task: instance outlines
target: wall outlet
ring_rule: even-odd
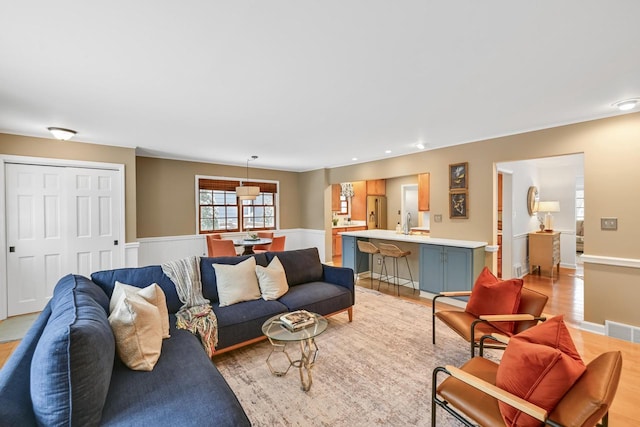
[[[377,260],[377,264],[380,265],[382,264],[382,261],[379,257]]]
[[[601,230],[617,230],[617,218],[601,218]]]
[[[434,217],[434,222],[438,223],[442,222],[442,215],[440,214],[435,214]]]

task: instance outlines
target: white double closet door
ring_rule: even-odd
[[[123,263],[121,245],[121,176],[118,170],[108,170],[22,164],[5,164],[5,173],[7,256],[7,314],[11,316],[42,310],[52,295],[55,285],[62,276],[71,273],[88,276],[95,271],[120,267]]]

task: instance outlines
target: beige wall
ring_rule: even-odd
[[[137,185],[138,193],[137,206],[138,212],[137,223],[138,237],[154,237],[196,234],[195,175],[246,178],[247,170],[243,167],[143,157],[137,157]],[[279,181],[280,228],[300,228],[301,221],[298,184],[300,174],[296,173],[270,170],[251,167],[249,173],[250,179]]]
[[[386,180],[387,215],[387,229],[394,230],[399,221],[402,226],[405,222],[397,212],[401,211],[402,203],[402,185],[418,185],[418,175],[412,175],[394,178],[390,178]],[[413,224],[415,227],[418,223],[418,218],[413,218]]]
[[[620,116],[434,150],[358,165],[329,169],[327,184],[367,179],[390,178],[425,172],[431,172],[431,215],[442,214],[442,223],[431,222],[431,236],[484,241],[496,244],[495,231],[497,200],[494,196],[497,185],[494,163],[539,158],[568,154],[585,153],[585,202],[586,208],[585,229],[585,255],[640,259],[640,222],[637,218],[640,207],[640,198],[629,192],[640,179],[640,112]],[[640,270],[626,267],[605,267],[585,264],[585,321],[602,324],[605,319],[640,326],[640,311],[628,301],[640,301]],[[450,220],[448,209],[448,164],[469,161],[469,219]],[[602,231],[599,226],[601,217],[618,217],[618,231]],[[301,188],[301,192],[325,191],[325,188]],[[487,254],[486,265],[493,266],[493,256]],[[310,225],[316,229],[324,225],[319,223]]]
[[[126,242],[136,242],[136,172],[135,149],[59,140],[4,134],[0,134],[0,154],[33,157],[61,159],[121,164],[125,165],[125,210],[126,232]]]
[[[330,230],[330,184],[371,179],[403,177],[425,172],[431,172],[431,214],[442,214],[442,223],[431,222],[431,236],[484,241],[495,244],[496,200],[494,196],[496,187],[495,163],[578,153],[585,153],[585,203],[587,207],[585,222],[585,255],[640,259],[640,223],[637,219],[640,201],[632,189],[640,177],[640,112],[604,119],[429,151],[358,165],[301,173],[294,173],[252,168],[250,178],[280,180],[280,227]],[[131,149],[0,134],[0,153],[5,154],[118,163],[125,164],[127,241],[135,241],[135,236],[146,237],[193,234],[195,230],[195,174],[245,178],[246,168],[239,167],[139,157]],[[585,321],[602,324],[605,319],[640,326],[640,312],[634,303],[640,300],[640,269],[589,264],[585,264]],[[469,161],[469,219],[450,220],[448,210],[448,164]],[[600,217],[618,217],[618,231],[600,231]],[[486,265],[493,266],[493,257],[487,254]],[[330,235],[327,246],[330,252]]]

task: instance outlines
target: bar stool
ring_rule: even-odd
[[[395,279],[393,284],[398,287],[398,295],[400,295],[400,284],[398,274],[398,258],[404,258],[407,264],[407,268],[410,276],[410,280],[414,292],[416,290],[409,265],[407,256],[411,254],[411,251],[403,251],[395,245],[384,243],[379,243],[379,249],[382,256],[382,264],[380,276],[380,281],[382,277],[382,268],[385,272],[385,281],[389,282],[388,269],[386,265],[386,258],[388,257],[393,259],[393,276]],[[379,280],[378,288],[379,290],[380,282]],[[409,281],[405,282],[409,284]]]
[[[358,247],[359,251],[365,253],[369,254],[370,263],[370,272],[371,290],[373,287],[373,271],[374,273],[373,256],[375,254],[379,254],[380,250],[373,244],[367,241],[357,240]],[[359,256],[356,271],[356,277],[359,278],[358,274],[360,263],[360,258]]]

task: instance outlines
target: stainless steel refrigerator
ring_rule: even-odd
[[[387,229],[387,211],[386,196],[367,196],[367,223],[368,229]]]

